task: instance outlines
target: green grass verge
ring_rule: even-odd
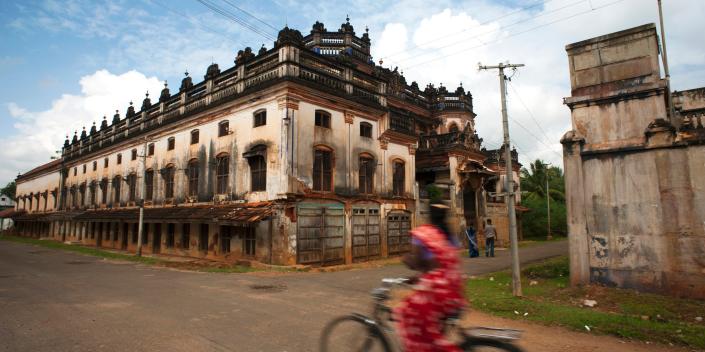
[[[186,263],[172,262],[158,258],[143,256],[139,257],[132,255],[108,251],[80,245],[71,245],[51,240],[41,240],[23,237],[0,235],[0,240],[33,245],[51,249],[61,250],[113,260],[120,260],[150,265],[161,266],[179,269],[194,271],[214,273],[244,273],[248,272],[268,270],[237,265],[219,267],[192,265]],[[270,271],[278,271],[277,268]]]
[[[530,238],[525,237],[522,241],[519,242],[519,246],[520,248],[529,247],[537,245],[544,244],[548,242],[555,242],[566,241],[568,237],[560,236],[555,236],[551,239],[549,240],[545,238],[547,237],[528,237]]]
[[[152,265],[161,263],[163,260],[151,257],[137,257],[133,255],[122,254],[79,245],[71,245],[51,240],[41,240],[30,238],[2,235],[4,236],[0,236],[0,240],[28,244],[53,249],[63,250],[98,257],[109,259],[122,260]]]
[[[548,325],[557,325],[580,331],[587,332],[586,325],[592,333],[607,334],[630,339],[664,343],[670,343],[705,349],[705,324],[695,322],[695,316],[705,313],[705,302],[641,293],[635,291],[601,287],[569,288],[568,259],[564,256],[526,267],[522,272],[524,298],[514,298],[511,293],[511,276],[509,272],[500,272],[468,280],[467,294],[473,308],[502,317],[532,321]],[[581,307],[580,303],[587,297],[598,301],[598,306],[594,308]],[[530,285],[530,281],[535,281],[535,285]]]

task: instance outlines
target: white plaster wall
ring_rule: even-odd
[[[206,159],[204,169],[199,170],[199,191],[205,188],[210,177],[211,182],[206,193],[212,194],[215,190],[215,171],[214,158],[223,154],[230,155],[230,164],[228,192],[249,201],[255,201],[274,198],[281,191],[276,177],[280,161],[278,156],[279,134],[282,122],[274,99],[239,109],[235,109],[216,116],[211,113],[191,119],[150,135],[149,142],[154,144],[154,156],[147,156],[146,167],[155,171],[154,198],[156,202],[164,198],[164,179],[159,173],[160,169],[173,165],[175,169],[175,198],[183,199],[187,190],[188,180],[186,171],[189,161]],[[144,143],[140,137],[128,143],[96,155],[82,161],[69,164],[69,175],[65,184],[69,187],[85,182],[98,181],[106,177],[111,182],[116,175],[125,177],[133,172],[138,175],[136,199],[140,199],[139,186],[143,173],[141,158]],[[250,192],[250,181],[249,166],[242,153],[257,144],[267,144],[267,190],[260,192]],[[253,113],[261,109],[267,109],[267,124],[253,129]],[[224,136],[218,136],[219,123],[228,120],[231,133]],[[128,195],[128,185],[124,181],[121,187],[121,199],[126,202]],[[199,131],[199,143],[190,145],[191,132],[196,129]],[[171,137],[175,138],[175,146],[173,150],[167,150],[168,141]],[[131,160],[131,149],[137,149],[139,157],[135,160]],[[112,184],[108,192],[108,200],[114,199]],[[117,154],[122,154],[122,164],[117,164]],[[97,161],[97,170],[93,170],[93,161]],[[107,157],[109,161],[106,168],[103,161]],[[100,190],[95,201],[100,202]],[[87,172],[82,172],[85,163]],[[74,167],[77,171],[74,176]]]
[[[18,210],[35,211],[44,211],[45,209],[44,197],[40,196],[40,200],[38,203],[36,198],[33,198],[32,203],[32,208],[29,207],[29,202],[24,200],[23,197],[32,194],[47,192],[46,212],[54,209],[54,197],[51,192],[59,187],[59,171],[55,170],[32,178],[27,180],[23,180],[17,183],[16,196],[20,199],[16,207]]]

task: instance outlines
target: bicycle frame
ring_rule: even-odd
[[[375,301],[371,319],[361,314],[353,314],[365,320],[366,323],[374,325],[380,329],[384,338],[399,350],[401,345],[398,336],[394,327],[386,323],[393,322],[392,309],[386,304],[390,298],[390,293],[392,288],[397,286],[410,287],[409,280],[404,278],[392,279],[382,279],[382,287],[374,289],[371,293]],[[486,339],[509,342],[519,339],[521,334],[520,330],[507,329],[488,327],[473,327],[461,329],[459,325],[460,319],[463,311],[459,311],[458,313],[444,319],[442,331],[446,334],[459,333],[464,340],[479,339]],[[388,314],[386,319],[381,315]],[[393,336],[390,342],[390,335]]]

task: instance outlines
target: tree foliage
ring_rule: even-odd
[[[522,168],[521,173],[522,205],[530,209],[529,213],[523,217],[522,226],[525,237],[543,237],[547,235],[548,224],[547,193],[550,200],[551,222],[551,234],[556,235],[567,235],[565,196],[565,185],[563,172],[559,167],[553,166],[537,159],[526,168]]]
[[[6,186],[1,189],[0,190],[0,194],[2,194],[6,195],[12,199],[14,199],[16,194],[16,185],[15,181],[10,181]]]

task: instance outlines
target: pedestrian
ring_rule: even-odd
[[[477,243],[477,233],[472,224],[470,224],[465,231],[465,234],[468,240],[468,254],[470,258],[478,257],[479,255],[479,251]]]
[[[488,219],[484,229],[486,241],[486,245],[485,250],[486,257],[494,257],[494,246],[496,234],[496,228],[492,224],[491,219]]]

